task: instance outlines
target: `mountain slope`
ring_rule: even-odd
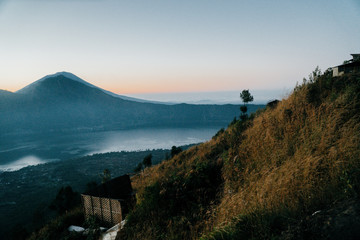
[[[334,239],[338,236],[342,236],[346,239],[355,239],[358,233],[359,223],[354,223],[350,229],[344,223],[352,221],[349,217],[341,222],[329,220],[327,229],[336,229],[335,233],[324,228],[324,221],[312,221],[313,226],[306,225],[306,219],[312,219],[321,211],[320,217],[332,219],[342,219],[330,214],[351,208],[356,209],[349,216],[359,218],[358,205],[348,205],[354,202],[346,199],[356,199],[360,192],[360,103],[360,74],[356,73],[334,78],[327,72],[320,76],[315,71],[309,81],[297,87],[289,98],[256,113],[252,118],[245,121],[238,121],[219,133],[210,141],[180,154],[172,159],[152,168],[133,178],[133,184],[137,192],[137,203],[118,239],[205,239]]]
[[[153,127],[160,126],[164,127],[189,126],[204,126],[208,125],[221,126],[226,124],[239,114],[239,106],[235,105],[199,105],[179,104],[173,105],[157,104],[125,100],[119,97],[115,97],[107,91],[100,89],[68,73],[59,73],[54,75],[45,77],[11,95],[0,94],[0,112],[2,116],[0,119],[0,131],[4,133],[25,132],[45,132],[91,130],[121,129],[135,127]],[[253,111],[262,106],[252,106],[249,111]]]
[[[140,102],[147,103],[145,102],[151,103],[155,103],[157,102],[148,101],[140,99],[124,96],[116,94],[98,87],[92,84],[87,82],[73,74],[68,72],[57,72],[57,73],[49,75],[48,75],[25,87],[17,91],[16,93],[25,94],[29,94],[35,90],[45,81],[46,81],[51,78],[62,77],[75,81],[89,87],[97,89],[113,97],[119,98],[125,100]]]

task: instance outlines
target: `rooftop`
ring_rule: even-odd
[[[96,197],[108,198],[115,199],[126,199],[130,196],[132,195],[133,191],[131,184],[130,178],[128,175],[124,175],[110,180],[94,188],[87,192],[83,193],[83,195],[88,195]]]

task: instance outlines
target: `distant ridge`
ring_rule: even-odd
[[[172,104],[146,101],[140,99],[130,98],[115,94],[89,83],[71,73],[65,72],[59,72],[54,74],[48,75],[23,88],[14,93],[9,93],[0,94],[0,133],[17,134],[30,133],[93,131],[113,130],[148,127],[207,127],[212,126],[221,127],[226,125],[239,115],[239,105],[214,105]],[[249,105],[249,113],[264,106],[262,105]]]
[[[12,92],[5,90],[0,89],[0,94],[5,94],[9,95],[14,94]]]

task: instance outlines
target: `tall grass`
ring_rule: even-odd
[[[122,234],[123,239],[154,239],[158,238],[179,239],[189,238],[196,239],[201,236],[205,239],[226,239],[277,238],[289,223],[299,221],[302,217],[342,199],[357,196],[360,185],[360,111],[360,74],[345,75],[337,78],[332,78],[330,72],[316,76],[296,87],[290,96],[273,107],[258,112],[245,121],[235,121],[224,131],[219,132],[211,141],[192,148],[169,160],[155,167],[147,169],[140,175],[133,178],[134,186],[138,193],[138,204],[129,219],[135,216],[138,221],[129,221]],[[180,208],[176,212],[169,211],[173,203],[179,201],[190,208]],[[199,171],[212,168],[212,173]],[[154,194],[159,198],[152,202]],[[210,183],[207,178],[217,179]],[[191,194],[186,193],[191,188]],[[169,192],[177,194],[166,195]]]
[[[316,82],[306,83],[296,89],[292,95],[286,100],[281,101],[275,109],[269,109],[254,119],[252,126],[243,133],[244,138],[239,144],[238,148],[229,155],[230,162],[226,160],[223,174],[227,182],[222,200],[215,211],[212,226],[216,227],[234,224],[234,217],[244,215],[251,215],[260,210],[266,213],[280,214],[284,209],[292,215],[308,214],[340,199],[356,195],[359,187],[360,153],[360,113],[355,110],[359,105],[359,93],[360,80],[358,74],[335,79],[323,74]],[[308,99],[309,89],[319,88],[322,82],[321,98],[314,103]],[[343,85],[343,88],[337,88],[336,85]]]

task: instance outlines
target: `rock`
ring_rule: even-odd
[[[107,230],[105,233],[101,234],[100,240],[115,240],[120,227],[120,224],[116,224],[116,225]]]
[[[120,225],[120,229],[122,229],[126,223],[126,219],[122,221],[121,221]]]
[[[81,233],[85,231],[85,229],[81,227],[72,225],[68,227],[68,231],[70,232],[74,232],[73,231]]]

